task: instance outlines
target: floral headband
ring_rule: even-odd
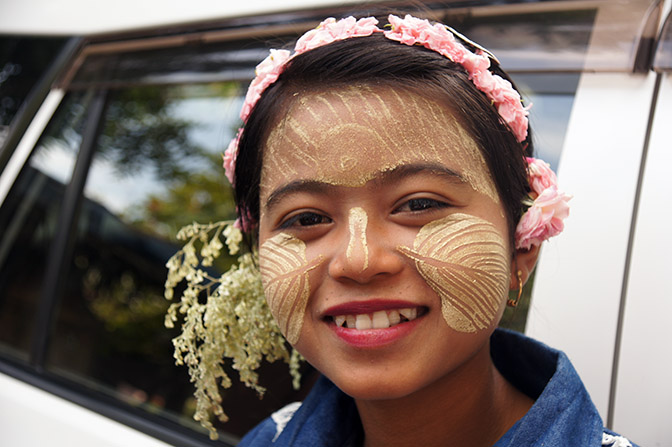
[[[255,76],[248,89],[240,116],[245,124],[251,112],[265,90],[276,81],[288,62],[295,56],[339,40],[368,36],[381,31],[387,38],[410,46],[419,45],[434,51],[462,66],[475,86],[486,95],[496,109],[500,117],[520,143],[526,140],[528,132],[528,108],[523,107],[521,98],[510,82],[489,71],[491,58],[496,60],[491,53],[442,24],[435,24],[407,15],[402,19],[391,14],[388,18],[391,28],[385,31],[377,26],[378,20],[373,17],[358,19],[350,17],[339,20],[328,18],[316,28],[305,33],[296,43],[293,54],[286,50],[270,50],[269,56],[256,67]],[[546,162],[532,158],[526,158],[528,165],[528,179],[532,190],[529,198],[523,205],[528,206],[516,228],[515,239],[517,249],[528,249],[560,233],[564,227],[563,221],[569,214],[568,201],[572,198],[558,189],[556,177]],[[240,138],[245,128],[240,128],[223,155],[225,174],[233,186],[235,178],[235,166]],[[472,52],[456,39],[456,35],[461,39],[469,42],[477,48],[477,52]]]

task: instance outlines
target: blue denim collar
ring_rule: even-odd
[[[584,446],[601,446],[603,423],[578,375],[565,354],[515,332],[497,329],[491,339],[491,354],[497,369],[517,388],[536,400],[529,412],[520,420],[496,443],[494,447],[514,446],[519,447],[543,445],[547,447]],[[305,400],[281,432],[271,417],[258,426],[243,439],[240,446],[253,446],[268,445],[293,447],[312,446],[356,447],[361,444],[363,433],[354,400],[343,393],[326,378],[321,377]]]
[[[515,332],[498,330],[491,337],[491,355],[496,367],[505,378],[520,390],[536,401],[527,414],[496,443],[494,447],[517,446],[595,446],[601,445],[603,429],[603,423],[599,414],[578,375],[565,354]]]

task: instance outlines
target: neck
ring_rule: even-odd
[[[433,384],[402,398],[387,400],[357,400],[356,402],[365,433],[365,447],[422,445],[426,446],[469,445],[474,447],[491,446],[519,419],[527,412],[533,403],[530,398],[521,393],[505,380],[497,370],[491,360],[488,345],[458,371],[451,373]]]

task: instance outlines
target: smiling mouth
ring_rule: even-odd
[[[384,329],[415,320],[426,313],[427,309],[423,307],[417,308],[406,308],[387,310],[375,311],[377,312],[352,315],[338,315],[326,318],[331,321],[338,327],[350,329],[362,330],[379,329]]]

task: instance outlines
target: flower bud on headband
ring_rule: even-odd
[[[496,60],[489,52],[443,25],[406,15],[403,19],[392,14],[388,18],[391,28],[387,30],[379,29],[377,19],[370,17],[358,19],[350,17],[339,20],[328,18],[316,28],[305,33],[296,43],[293,54],[286,50],[271,50],[269,56],[256,67],[255,76],[248,89],[240,116],[244,124],[265,90],[277,80],[289,60],[300,54],[339,40],[369,36],[375,33],[383,33],[386,38],[410,46],[419,45],[436,52],[463,67],[472,82],[491,102],[497,111],[502,122],[506,124],[518,142],[525,142],[528,134],[528,108],[523,107],[521,97],[509,81],[489,71],[491,59]],[[523,203],[530,207],[521,219],[516,230],[516,248],[528,249],[561,232],[563,227],[563,220],[568,214],[568,202],[571,197],[558,190],[556,177],[545,162],[528,157],[529,177],[532,190],[530,203]],[[226,176],[233,186],[235,179],[235,166],[240,139],[245,127],[239,129],[236,136],[229,145],[223,157]],[[477,47],[476,52],[469,51],[456,37]]]

